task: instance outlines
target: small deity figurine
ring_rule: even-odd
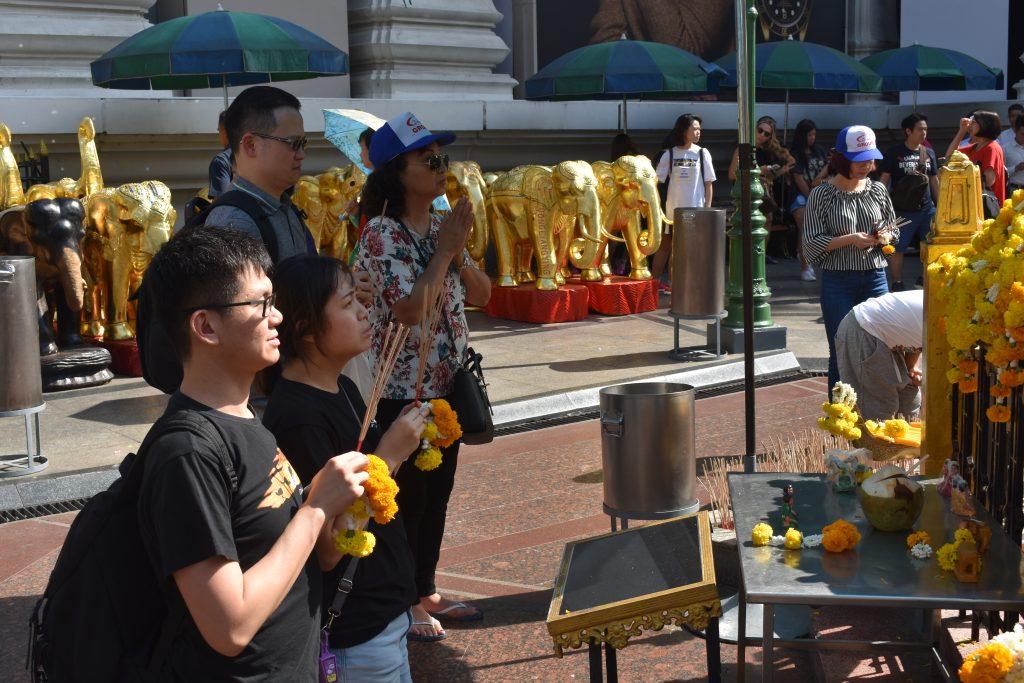
[[[986,554],[990,542],[992,533],[990,528],[978,519],[970,518],[959,523],[959,528],[966,529],[971,532],[977,546],[977,552],[982,555]]]
[[[782,506],[783,528],[797,527],[798,521],[798,515],[795,510],[794,486],[790,483],[785,486],[783,493],[783,502]]]
[[[942,472],[942,478],[937,487],[937,492],[948,499],[951,495],[954,478],[959,477],[959,470],[958,463],[951,459],[947,459],[943,465]]]
[[[971,499],[967,486],[966,480],[958,475],[952,479],[951,496],[951,508],[954,514],[964,517],[972,517],[976,511]]]
[[[957,558],[954,570],[954,574],[958,581],[965,583],[978,583],[980,564],[978,548],[974,542],[962,542],[957,550]]]

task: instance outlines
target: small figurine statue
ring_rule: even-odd
[[[972,517],[976,511],[971,499],[970,493],[967,489],[966,480],[957,475],[952,479],[951,496],[951,508],[954,514],[964,517]]]
[[[959,528],[966,529],[971,532],[977,546],[977,550],[980,555],[984,555],[987,551],[991,539],[992,531],[980,520],[973,518],[959,522]]]
[[[942,472],[942,478],[937,487],[937,492],[944,497],[949,498],[952,491],[953,479],[959,476],[959,472],[958,463],[951,459],[947,459],[943,465]]]
[[[790,483],[785,486],[783,493],[783,502],[782,506],[783,528],[796,528],[798,524],[798,515],[795,508],[794,486]]]
[[[868,463],[870,452],[866,449],[855,449],[851,450],[833,449],[825,452],[826,468],[826,477],[835,492],[841,493],[853,491],[859,483],[871,476],[872,470]]]
[[[963,583],[974,583],[978,582],[979,576],[979,566],[980,562],[978,548],[976,544],[972,542],[963,542],[958,546],[956,564],[954,568],[954,574],[957,580]]]

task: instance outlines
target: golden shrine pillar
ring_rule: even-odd
[[[940,475],[944,461],[952,456],[952,417],[951,386],[946,376],[950,348],[942,322],[946,314],[944,306],[939,300],[937,288],[926,275],[924,295],[925,309],[922,398],[924,427],[921,452],[929,456],[923,466],[925,475]],[[968,245],[974,233],[980,229],[984,219],[979,169],[960,152],[955,152],[947,165],[939,170],[939,194],[932,229],[921,252],[921,259],[926,269],[944,253],[953,252]]]

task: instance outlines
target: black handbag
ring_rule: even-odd
[[[454,375],[451,392],[448,397],[449,402],[458,416],[458,421],[463,433],[461,440],[465,444],[478,445],[490,443],[494,436],[493,411],[487,392],[481,363],[483,356],[468,346],[463,358],[459,360],[459,366]],[[428,261],[410,230],[402,222],[398,221],[416,250],[422,269],[426,270]],[[454,350],[457,346],[455,337],[446,316],[442,312],[441,317]]]

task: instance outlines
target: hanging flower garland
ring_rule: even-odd
[[[831,392],[832,402],[823,403],[821,407],[826,417],[819,417],[817,421],[819,428],[851,441],[855,441],[861,437],[861,429],[856,426],[860,418],[856,410],[857,395],[854,389],[849,385],[842,382],[837,382]]]
[[[437,468],[441,463],[443,457],[441,449],[451,446],[462,436],[462,430],[458,420],[458,416],[447,401],[443,399],[434,399],[429,402],[431,416],[425,424],[421,437],[421,449],[414,462],[415,467],[423,471],[429,471]]]
[[[374,534],[361,528],[371,515],[378,524],[386,524],[393,520],[398,511],[396,500],[399,487],[391,476],[387,463],[377,456],[369,454],[367,471],[370,477],[363,483],[364,495],[354,501],[345,512],[346,529],[336,533],[334,539],[336,548],[343,554],[359,558],[365,557],[373,552],[376,541]]]

